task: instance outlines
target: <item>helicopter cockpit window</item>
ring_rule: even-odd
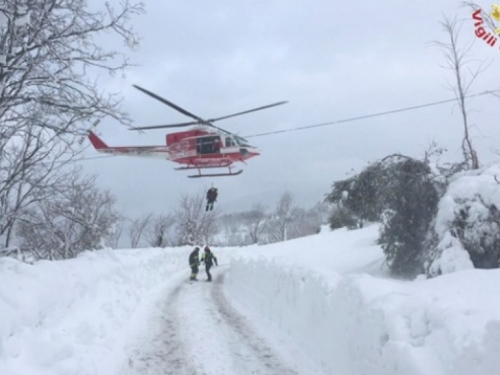
[[[202,154],[219,153],[220,151],[220,137],[218,136],[207,136],[205,137],[201,137],[197,139],[197,150],[198,154]]]
[[[236,142],[234,141],[232,137],[226,137],[225,140],[225,146],[228,147],[233,147],[237,146]]]
[[[251,147],[246,140],[246,139],[243,138],[238,136],[235,136],[235,139],[237,143],[237,145],[245,147]]]

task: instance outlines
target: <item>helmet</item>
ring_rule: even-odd
[[[207,246],[209,245],[205,246],[204,251],[210,251],[210,248]]]
[[[201,249],[199,247],[194,247],[196,248],[193,250],[198,251]]]

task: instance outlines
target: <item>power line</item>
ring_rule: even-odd
[[[278,130],[270,132],[256,134],[245,136],[243,138],[249,138],[268,135],[303,130],[320,127],[366,119],[385,115],[408,111],[452,102],[457,101],[457,98],[452,99],[444,100],[408,107],[365,115],[344,119],[328,122],[305,126],[293,128]],[[494,90],[490,91],[486,91],[476,94],[465,96],[465,98],[469,98],[476,97],[488,94],[492,94],[496,92],[500,92],[500,90]]]

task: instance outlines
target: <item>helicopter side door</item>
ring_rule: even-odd
[[[202,155],[216,153],[220,153],[220,136],[216,135],[218,136],[207,136],[199,137],[197,140],[197,153],[198,155]]]

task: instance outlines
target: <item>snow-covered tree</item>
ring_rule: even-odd
[[[26,209],[38,201],[50,198],[53,189],[63,184],[67,177],[65,170],[65,161],[70,160],[75,154],[71,149],[72,144],[64,142],[45,129],[34,126],[28,121],[20,124],[23,130],[12,134],[6,129],[0,126],[0,236],[2,236],[2,243],[0,247],[10,247],[12,241],[16,222]]]
[[[381,227],[379,240],[386,256],[386,260],[392,273],[397,276],[412,277],[423,271],[424,260],[425,240],[433,218],[436,212],[439,199],[439,192],[435,185],[434,177],[429,168],[425,163],[411,158],[392,160],[391,165],[386,165],[389,179],[384,189],[385,202],[384,219]]]
[[[298,208],[295,205],[293,195],[288,191],[283,193],[277,203],[273,212],[266,222],[266,228],[267,242],[271,243],[285,241],[295,237],[291,232],[294,228],[292,225],[296,217]]]
[[[142,238],[146,233],[148,228],[151,223],[152,218],[153,214],[149,213],[151,214],[144,215],[139,218],[132,220],[128,231],[131,244],[131,248],[137,248],[139,245]]]
[[[110,231],[109,235],[106,239],[106,245],[111,248],[116,249],[118,248],[120,244],[120,240],[124,231],[125,221],[123,217],[120,217],[113,226]]]
[[[51,189],[51,198],[38,201],[32,205],[19,220],[17,233],[20,240],[20,247],[25,251],[29,251],[38,259],[64,259],[76,257],[81,251],[99,249],[103,247],[105,238],[110,235],[113,227],[119,218],[118,213],[114,210],[115,198],[107,191],[99,190],[95,184],[95,177],[82,177],[80,170],[74,170],[63,185]]]
[[[387,157],[370,165],[358,175],[354,176],[347,180],[335,182],[333,190],[326,199],[332,203],[341,204],[359,218],[382,223],[379,240],[385,253],[387,262],[391,271],[396,275],[400,276],[411,277],[423,270],[424,261],[424,252],[426,237],[437,208],[437,204],[442,193],[443,181],[438,170],[432,170],[427,163],[402,155],[395,154]]]
[[[174,244],[174,240],[169,232],[169,231],[175,223],[175,215],[169,215],[161,214],[156,216],[152,220],[152,224],[148,236],[148,242],[151,246],[156,247],[164,247]]]
[[[384,207],[382,196],[383,191],[382,187],[387,183],[387,178],[382,163],[374,163],[366,168],[358,174],[345,180],[335,181],[331,192],[326,196],[326,201],[344,209],[343,215],[349,211],[349,215],[359,219],[374,222],[379,220]],[[335,228],[338,225],[334,223]],[[336,219],[333,215],[331,218]]]
[[[247,212],[241,212],[239,213],[231,213],[225,214],[220,216],[219,221],[220,233],[217,237],[217,244],[223,246],[242,246],[246,245],[250,243],[247,234],[247,230],[244,223],[244,217]]]
[[[220,216],[217,207],[212,211],[205,211],[205,197],[203,193],[191,195],[182,195],[178,208],[175,213],[177,234],[177,244],[182,245],[211,244],[213,240],[219,231],[219,226],[218,221]]]
[[[65,179],[64,164],[76,156],[77,142],[91,124],[107,116],[111,116],[120,121],[127,122],[127,117],[118,107],[120,100],[118,96],[106,94],[92,78],[93,74],[102,71],[113,73],[128,67],[128,61],[113,49],[104,48],[97,43],[98,35],[105,33],[114,35],[130,44],[135,44],[137,39],[130,26],[130,16],[142,12],[142,6],[132,4],[126,0],[116,10],[106,3],[101,11],[95,11],[89,8],[85,0],[47,0],[43,1],[3,0],[0,4],[0,225],[1,247],[11,246],[15,225],[21,216],[39,202],[50,198],[51,189],[61,186]]]
[[[48,115],[37,120],[36,125],[53,131],[60,135],[67,133],[80,133],[87,130],[91,122],[107,116],[112,116],[122,121],[126,121],[126,117],[118,108],[120,100],[117,96],[107,94],[98,86],[91,73],[106,71],[112,73],[122,70],[129,65],[128,60],[115,50],[98,45],[97,36],[107,33],[115,36],[131,46],[136,45],[138,40],[130,25],[131,16],[144,12],[141,4],[133,4],[125,0],[115,9],[108,3],[103,3],[102,10],[94,10],[83,0],[51,0],[37,1],[15,0],[2,0],[0,4],[0,13],[6,21],[0,29],[0,121],[3,129],[18,129],[20,121],[24,119],[25,113],[42,112]]]
[[[333,204],[333,205],[329,219],[328,218],[329,225],[332,230],[345,227],[352,229],[356,228],[358,224],[358,220],[356,216],[352,212],[349,208],[345,207],[342,202]]]
[[[266,219],[266,209],[262,203],[255,203],[250,211],[244,212],[242,214],[243,224],[245,227],[251,244],[255,244],[259,243],[264,227]]]
[[[469,268],[500,268],[500,165],[496,163],[472,172],[463,172],[454,176],[439,204],[438,211],[429,236],[427,260],[427,273],[432,276]]]

